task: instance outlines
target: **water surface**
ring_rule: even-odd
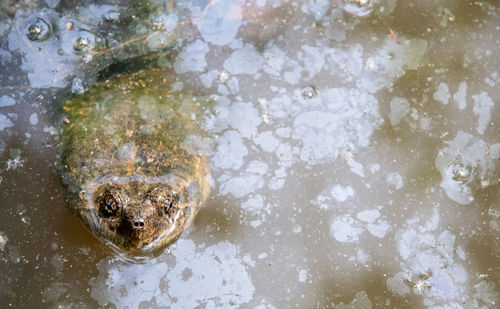
[[[27,1],[0,11],[0,255],[1,262],[0,301],[3,307],[26,307],[193,308],[237,307],[248,308],[498,308],[500,276],[499,136],[500,62],[497,50],[500,38],[500,9],[496,1],[317,0],[303,1],[269,0],[164,1],[154,10],[115,1]],[[100,242],[65,208],[63,184],[57,170],[58,125],[63,117],[58,111],[66,96],[87,90],[97,79],[152,66],[171,68],[175,87],[215,99],[214,113],[203,120],[210,137],[195,144],[210,158],[213,182],[211,197],[190,228],[168,252],[144,264],[129,264]],[[119,47],[142,34],[151,39],[141,48],[119,49],[110,60],[97,57],[99,49]],[[178,30],[181,35],[172,41],[168,39]]]

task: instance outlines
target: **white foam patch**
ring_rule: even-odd
[[[354,159],[351,154],[349,154],[347,159],[346,162],[350,169],[354,174],[356,174],[361,177],[364,177],[364,168],[362,164]]]
[[[317,20],[318,21],[325,17],[330,7],[330,1],[328,0],[309,0],[307,1],[302,1],[304,2],[301,7],[301,9],[304,13],[308,13],[313,15],[316,21]]]
[[[226,97],[216,97],[218,103],[215,107],[215,115],[208,115],[205,120],[204,125],[205,129],[217,132],[221,132],[228,128],[237,129],[241,136],[248,138],[256,134],[257,132],[257,127],[263,122],[258,110],[250,103],[242,102],[235,102],[231,103]]]
[[[36,113],[32,113],[34,114],[30,115],[29,120],[31,125],[35,125],[38,124],[38,115]]]
[[[116,261],[109,264],[109,260],[103,260],[96,265],[100,273],[97,277],[90,280],[91,291],[90,295],[101,306],[111,303],[119,307],[123,307],[127,306],[131,307],[138,308],[140,303],[150,301],[154,297],[161,301],[166,305],[172,304],[168,296],[161,297],[162,294],[160,285],[168,270],[168,265],[165,263],[143,264],[132,264]]]
[[[394,126],[399,125],[400,121],[410,112],[410,105],[407,99],[399,97],[394,97],[390,102],[390,114],[389,116],[391,125]]]
[[[238,94],[239,92],[239,83],[238,79],[234,76],[230,78],[229,78],[226,84],[231,94]]]
[[[346,201],[350,197],[354,196],[354,191],[352,187],[350,186],[343,187],[343,186],[337,184],[332,187],[331,192],[331,196],[336,200],[340,202]]]
[[[356,255],[350,258],[349,257],[349,261],[352,261],[360,263],[366,266],[370,259],[370,257],[366,252],[365,250],[359,247],[355,249],[355,251]]]
[[[356,243],[358,242],[361,235],[366,231],[376,238],[384,238],[388,232],[392,230],[392,227],[386,218],[380,213],[379,209],[375,209],[362,210],[355,215],[355,219],[350,213],[336,216],[332,221],[330,228],[331,235],[339,242]],[[316,205],[323,209],[335,209],[335,214],[342,210],[335,206],[336,203],[340,201],[336,198],[340,196],[340,200],[347,199],[347,193],[351,192],[352,188],[343,188],[338,185],[334,185],[331,190],[326,190],[315,199],[310,202]],[[344,211],[350,212],[352,208],[346,208]]]
[[[251,161],[248,165],[244,172],[239,175],[234,177],[227,177],[227,175],[223,175],[218,179],[220,184],[220,192],[223,194],[230,194],[238,198],[242,197],[248,194],[256,191],[264,186],[265,182],[263,177],[266,173],[268,169],[268,165],[266,163],[258,161]]]
[[[438,306],[448,307],[465,301],[469,298],[467,281],[468,276],[463,265],[455,260],[455,236],[449,230],[439,230],[437,224],[419,226],[417,222],[428,221],[424,218],[419,217],[407,220],[407,226],[397,232],[396,239],[398,251],[402,259],[401,266],[403,271],[397,274],[386,282],[389,289],[400,296],[408,293],[408,286],[402,281],[410,281],[413,288],[413,292],[424,297],[424,304],[429,307]],[[439,222],[439,215],[436,207],[432,216],[438,216]]]
[[[301,142],[300,159],[310,164],[319,163],[326,159],[333,159],[337,157],[342,149],[350,149],[355,150],[359,148],[368,146],[370,138],[374,130],[382,120],[378,112],[378,102],[373,96],[362,90],[345,88],[317,89],[317,96],[310,99],[303,97],[300,90],[296,90],[293,96],[283,95],[273,98],[269,104],[269,115],[284,127],[290,125],[289,121],[293,118],[292,133],[292,138]]]
[[[334,219],[330,226],[330,233],[337,241],[345,243],[357,243],[359,240],[359,235],[362,234],[363,230],[360,223],[349,216],[341,216]]]
[[[282,69],[286,59],[286,56],[283,50],[276,46],[277,45],[272,44],[265,50],[263,55],[264,59],[263,69],[266,73],[276,77],[280,77]]]
[[[197,23],[197,26],[204,40],[213,44],[220,45],[225,45],[231,43],[235,38],[239,28],[241,25],[242,11],[241,7],[244,3],[244,0],[221,0],[212,2],[208,5],[206,10]]]
[[[264,202],[263,198],[259,193],[255,196],[250,198],[246,201],[241,204],[241,208],[245,210],[246,212],[251,214],[253,215],[257,215],[261,213],[263,211],[264,207]]]
[[[409,286],[405,283],[411,280],[411,275],[406,272],[397,272],[394,277],[391,277],[386,280],[386,285],[389,290],[396,295],[401,296],[405,295],[410,294],[411,291]]]
[[[6,128],[13,127],[14,125],[14,123],[8,117],[3,114],[0,113],[0,131],[2,131]]]
[[[257,127],[263,120],[260,118],[258,110],[254,108],[252,104],[248,103],[240,102],[235,102],[228,108],[227,115],[227,121],[229,126],[237,130],[241,133],[242,137],[248,138],[253,135],[257,132]]]
[[[478,117],[478,125],[476,129],[477,132],[482,135],[485,131],[490,121],[491,117],[491,109],[493,108],[494,104],[493,100],[489,96],[486,92],[482,92],[479,94],[471,96],[474,104],[473,107],[473,111]]]
[[[225,241],[205,248],[196,246],[192,240],[179,239],[172,248],[171,254],[175,259],[175,263],[171,266],[165,262],[167,256],[161,256],[150,263],[140,264],[132,264],[116,260],[112,261],[105,259],[98,263],[99,276],[90,280],[91,290],[91,295],[101,307],[110,303],[120,308],[137,308],[145,303],[154,302],[170,308],[196,308],[204,304],[208,309],[216,306],[220,307],[239,306],[248,302],[252,299],[255,289],[246,268],[255,264],[249,257],[242,256],[239,247]]]
[[[387,220],[379,220],[375,223],[371,223],[366,226],[367,229],[369,233],[373,236],[381,239],[385,237],[387,233],[387,232],[391,230],[391,227]]]
[[[352,198],[355,193],[354,189],[350,186],[344,186],[339,184],[335,184],[330,188],[323,191],[316,199],[311,202],[317,205],[323,209],[328,209],[333,207],[338,202],[344,202]]]
[[[367,210],[359,212],[356,216],[359,220],[366,222],[371,223],[375,222],[380,216],[380,213],[378,209],[369,209],[371,210]]]
[[[386,178],[387,183],[393,187],[394,189],[399,190],[403,187],[404,183],[402,176],[398,173],[392,172],[388,174]]]
[[[243,47],[236,50],[224,61],[223,66],[225,70],[232,74],[255,74],[261,69],[264,62],[264,59],[260,53],[256,49],[253,45],[249,44],[245,44]]]
[[[268,188],[272,190],[279,190],[283,188],[285,183],[287,174],[285,166],[280,168],[276,169],[273,176],[268,182]]]
[[[261,147],[263,151],[268,152],[272,152],[276,150],[279,145],[279,141],[278,139],[274,137],[273,132],[270,131],[266,131],[261,133],[256,137],[254,138],[254,142]]]
[[[232,103],[225,97],[214,97],[217,102],[213,114],[206,117],[204,127],[214,133],[221,132],[215,141],[217,145],[211,163],[213,170],[223,170],[222,175],[217,177],[222,193],[240,197],[248,194],[253,190],[260,189],[265,182],[263,175],[253,172],[238,173],[233,179],[229,170],[240,169],[246,156],[258,145],[265,151],[273,153],[280,167],[289,167],[300,159],[309,163],[321,163],[328,159],[336,158],[341,150],[349,149],[349,151],[368,146],[371,135],[382,120],[378,112],[378,102],[373,96],[363,90],[344,88],[318,89],[318,95],[311,98],[304,98],[301,89],[297,89],[292,96],[285,94],[279,95],[261,107],[278,130],[258,133],[258,129],[263,121],[258,110],[251,103],[241,102]],[[283,188],[287,174],[285,170],[274,172],[268,183],[269,189],[276,190]],[[364,177],[364,167],[352,159],[346,161],[354,173]],[[294,146],[284,139],[291,140]],[[354,193],[346,192],[348,196]]]
[[[286,67],[290,69],[289,70],[284,72],[283,76],[285,81],[291,85],[295,85],[299,83],[302,77],[302,71],[303,71],[302,67],[299,62],[293,59],[289,58],[288,58],[286,62]]]
[[[497,164],[497,159],[500,158],[500,144],[489,145],[483,140],[461,131],[458,131],[454,140],[447,141],[445,147],[440,150],[435,161],[435,165],[441,174],[442,180],[440,185],[445,191],[447,196],[455,202],[466,205],[471,203],[474,199],[475,192],[479,190],[498,183],[498,178],[495,173]]]
[[[215,168],[226,169],[239,169],[243,164],[244,158],[248,153],[247,147],[243,144],[241,135],[239,132],[232,130],[226,132],[221,136],[216,139],[217,147],[215,155],[211,158],[211,163]]]
[[[4,96],[0,97],[0,107],[4,107],[11,106],[16,104],[16,101],[12,98],[6,95],[2,95]]]
[[[410,39],[400,38],[399,44],[392,41],[389,37],[381,47],[370,54],[365,55],[366,59],[361,73],[355,71],[349,72],[356,77],[359,87],[373,93],[385,87],[389,87],[394,81],[404,75],[407,70],[415,70],[423,63],[428,45],[425,40],[417,39]],[[344,57],[357,57],[357,55],[347,53]],[[345,68],[358,68],[350,65]]]
[[[466,107],[467,103],[466,99],[467,91],[467,83],[464,81],[460,83],[457,91],[453,96],[453,98],[457,104],[459,109],[463,111]]]
[[[448,86],[446,83],[440,82],[436,91],[433,95],[434,100],[435,100],[444,104],[448,104],[449,100],[451,97]]]
[[[176,73],[198,72],[202,72],[206,69],[207,63],[205,57],[209,50],[209,48],[207,44],[200,40],[198,40],[193,43],[185,48],[178,56],[174,65]]]
[[[300,53],[299,58],[304,64],[304,68],[308,73],[308,78],[310,79],[320,72],[324,67],[325,62],[324,53],[322,49],[323,48],[305,45],[302,48],[302,52]]]
[[[307,279],[307,270],[305,269],[303,269],[299,271],[298,277],[298,281],[301,283],[305,283]]]
[[[221,307],[237,306],[248,302],[252,299],[255,289],[247,272],[246,266],[241,257],[240,248],[228,242],[221,242],[215,245],[198,250],[192,240],[179,240],[172,254],[176,260],[176,265],[168,271],[165,279],[169,284],[168,295],[177,300],[170,308],[195,308],[206,302],[208,307],[216,306]]]
[[[213,83],[215,79],[219,74],[217,70],[211,70],[206,73],[200,75],[199,77],[200,81],[204,87],[208,88],[212,87]]]
[[[336,75],[349,82],[356,81],[362,77],[365,65],[362,59],[365,57],[363,48],[361,44],[354,44],[344,48],[330,48],[325,50],[327,64],[329,64],[330,72],[335,72]],[[366,90],[370,91],[371,87]]]

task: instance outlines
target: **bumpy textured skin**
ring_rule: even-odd
[[[76,96],[66,102],[64,108],[67,119],[63,131],[61,143],[61,156],[64,170],[63,179],[72,193],[69,203],[94,234],[106,242],[115,250],[127,256],[140,258],[154,255],[176,240],[191,221],[209,193],[207,178],[209,171],[207,160],[203,156],[191,153],[183,148],[186,136],[203,136],[199,121],[208,103],[169,89],[170,82],[162,70],[151,69],[146,71],[123,76],[118,75],[110,81],[100,83],[84,94]]]

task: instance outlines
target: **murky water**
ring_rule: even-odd
[[[2,307],[212,308],[217,307],[274,308],[498,308],[500,284],[500,203],[500,142],[499,138],[500,62],[497,51],[500,40],[500,7],[496,1],[321,0],[296,1],[276,0],[151,1],[148,6],[116,1],[69,1],[49,0],[16,4],[3,0],[0,19],[0,302]],[[213,181],[211,197],[192,225],[165,255],[139,265],[125,261],[97,239],[65,208],[64,187],[57,168],[58,128],[64,116],[59,111],[66,96],[87,90],[98,78],[113,78],[113,73],[139,70],[145,67],[170,67],[173,88],[212,97],[216,104],[202,122],[211,137],[194,145],[210,159]]]

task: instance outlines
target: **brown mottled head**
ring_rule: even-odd
[[[91,230],[118,251],[134,256],[146,256],[155,250],[163,248],[177,239],[192,216],[193,208],[188,206],[187,193],[182,189],[172,187],[164,183],[145,183],[134,181],[123,184],[110,182],[101,185],[87,198],[86,215],[86,220]]]

